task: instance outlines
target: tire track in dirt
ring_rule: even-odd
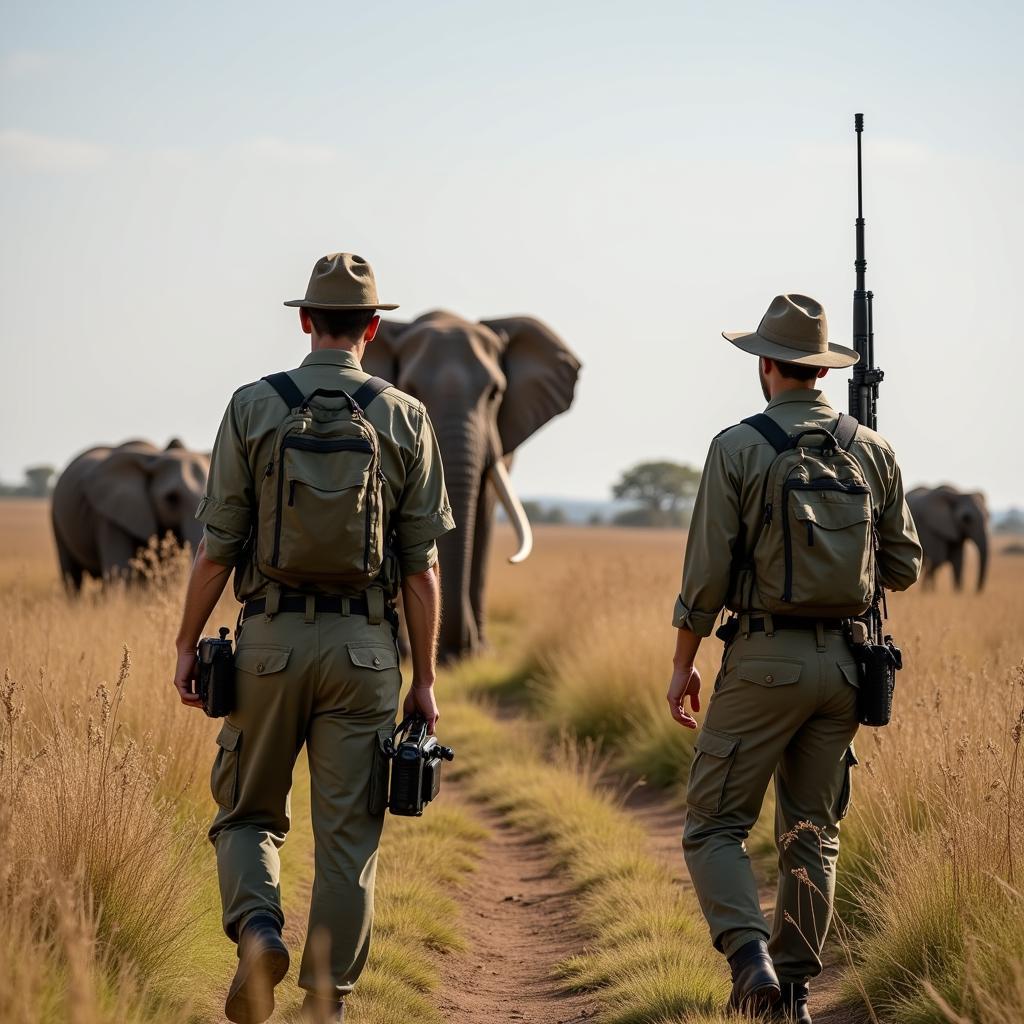
[[[693,884],[686,870],[681,845],[684,805],[643,786],[634,789],[625,801],[625,807],[643,826],[647,832],[649,852],[670,867],[675,882],[692,893]],[[842,971],[846,964],[842,951],[833,940],[825,948],[825,966],[822,974],[812,981],[809,1007],[816,1024],[869,1024],[870,1016],[866,1008],[858,1004],[844,1004],[841,999]],[[758,877],[761,908],[769,920],[774,912],[775,896],[775,877],[766,880],[755,861],[755,873]]]
[[[488,829],[488,838],[482,843],[480,863],[458,896],[462,911],[461,929],[467,940],[467,951],[448,955],[442,964],[442,980],[434,999],[446,1024],[492,1024],[498,1020],[510,1024],[578,1024],[591,1020],[597,1013],[598,1003],[590,994],[564,993],[553,976],[555,966],[584,946],[585,938],[576,920],[573,895],[565,879],[560,876],[545,847],[525,833],[508,825],[496,814],[471,801],[457,783],[446,783],[445,800],[455,802]]]

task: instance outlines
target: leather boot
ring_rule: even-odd
[[[289,967],[289,955],[281,934],[281,927],[277,919],[270,914],[254,913],[244,920],[238,940],[238,953],[239,963],[225,1002],[225,1017],[234,1024],[261,1024],[272,1015],[274,1008],[274,988],[285,976]]]
[[[729,959],[732,972],[733,986],[728,1008],[750,1017],[756,1017],[775,1008],[781,999],[780,984],[768,951],[767,943],[762,939],[755,939],[741,946]]]
[[[302,1020],[308,1024],[337,1024],[344,1020],[344,1000],[339,998],[321,997],[308,992],[302,1004]]]
[[[809,988],[808,983],[781,982],[781,1001],[776,1012],[776,1019],[792,1024],[813,1024],[808,1006]]]

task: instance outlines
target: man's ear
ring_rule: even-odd
[[[829,367],[823,367],[818,370],[817,376],[817,380],[823,378],[827,374]]]
[[[313,330],[313,324],[306,309],[300,307],[298,311],[300,324],[302,330],[306,335],[311,335]]]
[[[366,329],[363,336],[363,340],[365,343],[369,343],[373,341],[378,331],[381,321],[380,315],[375,315]]]

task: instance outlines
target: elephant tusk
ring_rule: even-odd
[[[494,487],[498,497],[506,511],[516,532],[519,549],[508,561],[514,564],[519,563],[527,559],[532,551],[533,543],[532,530],[524,508],[513,490],[508,471],[504,463],[499,459],[488,471],[488,478]]]

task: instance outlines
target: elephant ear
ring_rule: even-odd
[[[507,381],[506,391],[498,415],[497,423],[504,454],[509,454],[547,422],[568,409],[572,402],[581,364],[579,360],[563,341],[546,325],[532,317],[511,317],[480,322],[505,341],[502,365]]]
[[[365,348],[361,362],[362,369],[374,376],[378,376],[392,383],[396,381],[398,369],[399,338],[409,324],[403,322],[381,319],[375,338]]]
[[[86,482],[86,495],[93,509],[100,515],[140,542],[144,542],[159,531],[149,492],[149,469],[154,457],[150,452],[122,449],[111,452],[106,460],[93,471]]]

